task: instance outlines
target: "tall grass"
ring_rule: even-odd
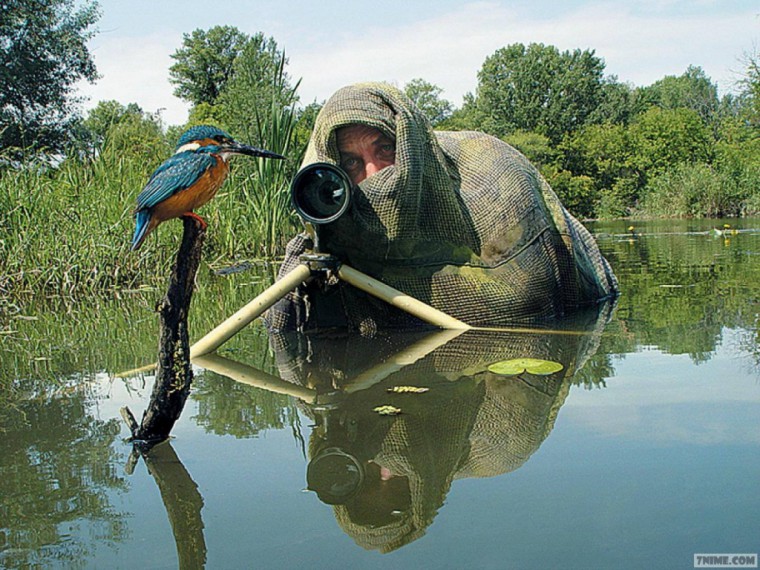
[[[183,224],[173,221],[163,224],[147,240],[138,252],[129,251],[134,224],[132,213],[136,196],[152,171],[169,154],[165,149],[133,154],[107,147],[94,159],[68,159],[55,168],[36,169],[30,167],[0,170],[0,309],[13,300],[33,296],[73,297],[163,283],[180,238]],[[199,212],[209,223],[205,258],[210,264],[233,263],[245,259],[277,256],[284,251],[284,244],[298,229],[297,219],[291,210],[288,190],[289,182],[301,159],[303,149],[293,148],[295,119],[292,105],[284,107],[273,103],[267,113],[256,117],[258,145],[288,156],[289,161],[237,158],[230,178],[215,199]],[[295,101],[294,87],[290,98]]]
[[[135,192],[144,182],[147,172],[146,166],[135,160],[119,159],[105,155],[92,162],[66,161],[57,168],[38,170],[27,168],[16,170],[5,169],[0,176],[0,296],[14,296],[41,293],[47,295],[73,295],[80,291],[134,286],[142,274],[140,256],[129,255],[129,236],[131,229],[131,204]]]
[[[735,173],[717,169],[705,164],[682,164],[654,178],[646,187],[638,213],[649,216],[666,217],[733,217],[758,214],[760,203],[760,169],[747,168]]]
[[[259,158],[254,160],[242,159],[236,166],[225,197],[226,202],[217,202],[219,230],[214,237],[214,252],[222,258],[256,257],[270,259],[282,253],[287,240],[299,231],[300,223],[290,204],[289,184],[299,166],[305,149],[296,142],[296,107],[298,83],[286,90],[287,83],[284,72],[285,59],[283,54],[273,78],[272,98],[267,109],[262,112],[254,108],[254,122],[247,137],[250,143],[285,156],[286,160],[267,159]]]

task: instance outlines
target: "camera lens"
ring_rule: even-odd
[[[327,163],[316,163],[307,166],[297,173],[291,185],[291,195],[293,206],[301,217],[310,222],[317,224],[323,224],[331,222],[339,218],[349,208],[352,184],[347,174],[337,166]]]
[[[329,448],[318,454],[309,464],[307,468],[307,487],[316,492],[320,499],[327,504],[342,504],[357,493],[361,486],[364,479],[364,470],[356,458],[338,448]]]

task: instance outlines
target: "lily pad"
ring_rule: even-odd
[[[550,375],[563,369],[563,365],[557,362],[531,358],[518,358],[494,363],[488,366],[488,370],[496,374],[509,376],[513,376],[521,374],[525,372],[536,375]]]
[[[381,415],[397,415],[401,413],[401,409],[395,407],[390,405],[379,406],[374,408],[373,411]]]
[[[426,387],[409,386],[403,385],[401,386],[394,386],[387,389],[388,392],[395,393],[424,393],[430,390]]]

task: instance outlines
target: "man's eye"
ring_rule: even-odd
[[[358,167],[359,161],[355,158],[349,157],[341,160],[341,167],[346,170],[354,169]]]

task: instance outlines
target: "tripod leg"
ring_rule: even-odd
[[[343,263],[339,268],[338,275],[341,279],[362,290],[429,323],[444,329],[471,329],[471,326],[442,312],[427,304],[385,284]]]
[[[190,358],[207,354],[215,350],[273,305],[311,276],[311,270],[307,264],[300,264],[280,280],[275,283],[207,334],[190,347]]]

